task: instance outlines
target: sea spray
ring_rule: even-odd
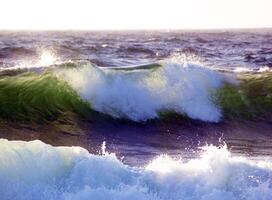
[[[116,119],[123,119],[143,122],[158,118],[162,119],[174,116],[180,116],[210,122],[216,122],[227,119],[241,119],[271,120],[272,105],[271,72],[267,71],[261,72],[251,72],[235,74],[231,73],[222,73],[196,64],[186,63],[173,63],[169,62],[147,65],[131,68],[100,68],[87,61],[65,63],[48,68],[41,72],[35,70],[31,71],[13,70],[2,71],[0,77],[0,117],[8,121],[21,120],[45,123],[69,116],[82,117],[89,119],[100,116],[104,118],[103,114]]]
[[[22,141],[11,141],[0,139],[0,146],[1,153],[0,158],[0,187],[1,199],[5,200],[12,199],[16,200],[25,199],[82,199],[80,200],[89,199],[157,199],[161,200],[172,199],[197,200],[202,199],[225,200],[255,200],[257,199],[268,200],[272,199],[272,164],[270,160],[252,161],[244,157],[235,157],[227,150],[226,146],[221,147],[209,146],[204,147],[198,158],[187,161],[172,159],[169,155],[160,156],[151,161],[147,166],[138,168],[123,164],[113,153],[109,153],[102,155],[92,155],[82,148],[78,147],[53,147],[39,141],[24,142]]]
[[[220,107],[213,103],[210,94],[221,86],[226,79],[222,74],[204,67],[198,65],[187,63],[168,63],[159,68],[144,70],[119,70],[99,68],[90,64],[80,68],[66,69],[64,70],[60,69],[56,71],[57,76],[65,80],[76,90],[83,100],[88,101],[96,111],[104,113],[116,118],[124,118],[136,121],[144,121],[159,117],[159,113],[172,111],[189,117],[193,119],[197,119],[209,122],[218,122],[222,115]]]

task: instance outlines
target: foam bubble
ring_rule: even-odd
[[[164,200],[169,199],[200,200],[255,200],[257,199],[268,200],[272,199],[272,161],[261,160],[261,162],[251,161],[244,157],[235,157],[227,150],[226,146],[218,148],[213,146],[208,146],[203,149],[203,152],[198,159],[192,159],[186,162],[181,160],[175,160],[166,155],[156,158],[145,167],[139,168],[132,167],[125,165],[112,153],[108,153],[101,155],[92,155],[82,148],[78,147],[53,147],[38,141],[25,142],[21,141],[11,141],[0,139],[0,189],[1,199],[5,200],[10,199],[16,200],[25,199],[33,199],[37,200],[44,199],[76,200],[93,199],[99,200],[108,199],[135,199],[139,200],[144,199]]]
[[[259,68],[258,72],[271,72],[271,68],[267,66],[263,66]]]
[[[237,73],[243,73],[250,72],[254,72],[254,71],[262,73],[265,72],[269,72],[272,70],[267,66],[261,66],[261,67],[254,69],[255,68],[240,67],[235,68],[233,71]]]
[[[245,67],[236,67],[234,70],[234,72],[239,73],[251,72],[255,71],[253,69]]]
[[[225,81],[225,77],[220,73],[196,64],[168,62],[162,64],[161,68],[145,70],[127,70],[101,69],[90,64],[86,64],[80,68],[60,70],[57,72],[58,76],[66,80],[80,95],[84,99],[91,103],[92,108],[100,112],[105,113],[117,118],[127,118],[136,121],[144,121],[158,117],[160,112],[167,111],[172,111],[189,116],[189,118],[212,122],[218,122],[221,117],[221,111],[219,107],[214,104],[210,93],[221,86],[223,81]]]
[[[24,69],[28,69],[45,68],[50,67],[53,65],[61,64],[62,63],[58,57],[56,55],[52,49],[39,49],[38,52],[39,56],[36,56],[38,57],[32,59],[22,60],[14,66],[6,67],[0,67],[0,70],[11,70]]]

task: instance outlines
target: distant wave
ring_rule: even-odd
[[[226,146],[217,148],[213,146],[204,147],[202,152],[199,158],[187,161],[175,160],[165,154],[154,159],[146,166],[140,168],[132,167],[123,164],[114,154],[105,152],[105,146],[101,151],[101,155],[96,155],[90,154],[84,149],[80,147],[53,147],[40,141],[22,142],[24,141],[11,141],[0,139],[0,192],[2,200],[6,200],[11,199],[15,200],[32,199],[38,200],[47,199],[74,200],[97,199],[95,200],[109,199],[166,200],[172,199],[195,200],[255,200],[257,199],[268,200],[272,199],[272,162],[264,159],[257,162],[251,161],[244,157],[235,157],[227,150]]]
[[[142,53],[146,54],[155,55],[156,53],[151,49],[140,46],[130,46],[126,47],[119,47],[117,51],[127,53],[127,52],[134,53]]]
[[[117,119],[124,119],[141,122],[159,118],[169,117],[172,113],[198,120],[209,122],[218,122],[224,119],[252,119],[271,120],[272,102],[272,75],[269,67],[263,68],[259,72],[241,70],[237,73],[229,72],[221,72],[196,64],[167,60],[159,63],[128,67],[106,68],[99,67],[87,61],[75,61],[49,66],[43,69],[37,68],[18,68],[0,71],[0,117],[5,120],[52,121],[63,115],[74,114],[88,118],[100,114]]]
[[[36,52],[33,50],[23,47],[3,47],[1,48],[0,49],[0,58],[8,58],[22,56],[36,55]]]

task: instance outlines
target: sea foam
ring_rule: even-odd
[[[221,109],[213,102],[212,92],[219,88],[226,79],[223,75],[215,71],[197,64],[170,62],[164,62],[160,68],[144,70],[119,70],[99,68],[89,63],[78,68],[66,69],[60,69],[56,72],[59,77],[67,81],[79,94],[82,98],[90,103],[93,109],[103,113],[108,114],[116,118],[124,118],[136,121],[144,121],[158,117],[161,112],[170,111],[185,115],[191,118],[211,122],[218,122],[221,117]]]
[[[258,162],[249,160],[244,157],[235,157],[227,150],[226,146],[220,147],[208,146],[204,148],[202,153],[199,158],[186,161],[173,159],[167,155],[163,155],[154,159],[147,166],[139,168],[129,166],[122,163],[114,154],[105,152],[101,155],[92,155],[82,148],[78,147],[53,147],[40,141],[22,142],[24,141],[9,141],[1,138],[0,143],[0,188],[1,200],[39,199],[82,200],[86,199],[105,200],[116,199],[145,200],[150,199],[155,200],[174,200],[178,199],[189,200],[272,200],[272,161],[263,160]]]

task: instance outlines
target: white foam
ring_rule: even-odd
[[[53,65],[57,65],[62,63],[58,57],[56,55],[53,50],[47,49],[49,50],[42,49],[40,49],[38,50],[40,55],[37,57],[32,59],[22,60],[17,64],[15,66],[7,67],[0,67],[0,71],[3,70],[9,70],[26,69],[30,69],[43,68],[52,67]]]
[[[117,118],[127,118],[136,121],[143,121],[158,117],[160,111],[172,111],[189,116],[190,118],[213,122],[218,122],[221,117],[221,111],[219,107],[214,104],[210,93],[220,87],[225,78],[222,74],[196,64],[170,62],[163,63],[161,68],[146,70],[123,71],[119,70],[103,69],[87,64],[79,68],[69,69],[59,69],[57,75],[66,80],[80,95],[84,99],[91,103],[92,108],[100,112],[105,113]]]
[[[254,70],[255,69],[244,67],[236,67],[233,71],[237,73],[253,72]]]
[[[0,139],[0,188],[1,200],[41,199],[76,200],[83,200],[87,199],[104,200],[118,199],[141,200],[153,199],[160,200],[178,199],[187,200],[272,200],[272,165],[271,161],[254,162],[244,158],[233,157],[227,150],[226,147],[217,148],[213,146],[208,146],[203,149],[203,154],[197,159],[193,159],[187,162],[180,160],[174,160],[167,155],[161,156],[153,160],[148,166],[141,168],[129,167],[118,160],[114,154],[106,153],[102,155],[94,155],[90,154],[85,150],[79,147],[53,147],[38,141],[27,142],[19,141],[11,141]]]
[[[238,67],[233,70],[233,72],[238,73],[254,72],[254,71],[262,73],[265,72],[270,72],[271,70],[272,69],[267,66],[262,66],[258,68],[253,69],[255,68],[242,67]]]
[[[258,72],[271,72],[271,68],[267,66],[263,66],[259,68]]]

